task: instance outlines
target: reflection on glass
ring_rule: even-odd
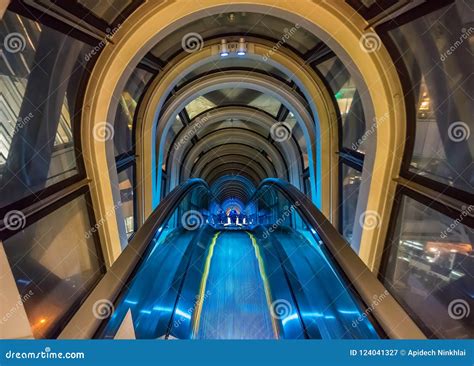
[[[39,191],[46,187],[77,174],[72,128],[75,116],[81,111],[76,108],[76,99],[91,47],[77,40],[29,19],[8,11],[4,15],[1,24],[2,44],[9,44],[9,48],[4,46],[0,66],[0,207]]]
[[[304,180],[304,190],[306,195],[311,198],[311,181],[310,177],[305,177]]]
[[[298,123],[295,115],[291,112],[289,112],[287,117],[283,122],[288,124],[291,130],[291,136],[295,139],[297,143],[300,148],[302,157],[303,169],[309,168],[309,162],[308,151],[305,137],[303,131],[301,127]]]
[[[276,44],[284,39],[285,44],[303,54],[309,51],[321,41],[304,27],[287,20],[267,14],[252,12],[237,12],[231,11],[207,16],[188,23],[179,29],[171,33],[163,42],[159,42],[152,51],[152,54],[164,60],[169,60],[174,56],[182,49],[181,42],[184,36],[191,32],[195,32],[210,38],[222,34],[222,30],[232,30],[232,33],[236,35],[227,37],[228,42],[239,40],[239,35],[249,34],[249,30],[252,34],[264,34],[271,39],[273,39],[272,43]],[[212,67],[212,72],[221,68],[221,64],[216,63],[216,66]],[[252,65],[249,70],[253,70]]]
[[[351,245],[354,248],[358,247],[358,243],[353,243],[353,235],[354,223],[359,224],[355,219],[362,173],[345,164],[342,164],[342,200],[341,204],[342,208],[342,234]]]
[[[178,114],[174,122],[170,128],[166,137],[164,140],[163,160],[162,169],[166,171],[167,162],[171,151],[174,150],[184,149],[188,147],[187,145],[191,143],[191,139],[195,135],[191,134],[184,136],[182,141],[178,140],[175,140],[180,131],[184,128],[184,124]]]
[[[262,110],[268,113],[274,117],[276,117],[280,108],[281,104],[278,100],[272,97],[265,94],[262,94],[256,98],[249,103],[248,105]]]
[[[317,65],[317,68],[329,84],[330,87],[336,99],[340,113],[342,122],[342,146],[354,150],[364,153],[365,149],[363,136],[366,130],[366,125],[364,112],[361,100],[354,81],[349,72],[340,59],[335,57]]]
[[[259,59],[253,59],[238,57],[224,57],[217,60],[215,59],[198,67],[177,82],[177,88],[179,88],[197,77],[221,70],[230,69],[245,69],[262,72],[270,75],[274,75],[290,83],[291,81],[287,74],[274,67],[269,63],[264,61],[263,58]],[[167,44],[164,40],[162,43]]]
[[[89,11],[90,11],[96,16],[102,19],[108,23],[108,24],[112,24],[123,11],[134,2],[131,0],[121,0],[105,1],[83,0],[77,0],[77,2]]]
[[[474,273],[473,230],[464,224],[467,216],[474,213],[474,206],[469,206],[455,219],[442,214],[405,195],[401,203],[395,231],[391,241],[388,263],[384,275],[385,282],[391,289],[392,294],[414,315],[415,319],[428,336],[440,338],[474,338],[474,326],[472,315],[467,314],[468,309],[473,309]]]
[[[148,82],[151,78],[152,74],[137,67],[133,72],[122,91],[116,113],[114,127],[114,136],[115,156],[132,151],[133,146],[132,137],[132,132],[135,113],[138,102]]]
[[[200,96],[189,103],[185,108],[187,112],[190,119],[192,119],[203,112],[215,107],[216,105],[215,103],[209,100],[203,96]]]
[[[86,201],[84,197],[79,197],[11,237],[4,242],[4,248],[9,261],[21,298],[29,293],[28,300],[23,303],[35,338],[49,338],[57,334],[64,325],[63,319],[71,309],[84,297],[101,275],[99,260],[93,237],[93,232],[88,217]]]
[[[473,20],[465,15],[472,14],[472,9],[467,2],[459,0],[453,4],[402,26],[390,32],[392,39],[396,45],[407,68],[417,111],[415,144],[411,162],[410,170],[415,173],[457,188],[473,193],[474,179],[474,171],[473,156],[474,146],[472,117],[474,113],[472,98],[473,83],[472,74],[472,61],[474,30],[471,26]]]
[[[121,200],[121,208],[126,231],[128,239],[133,234],[134,230],[134,203],[133,166],[129,167],[118,174],[119,185]]]
[[[191,120],[192,118],[208,110],[217,106],[232,105],[247,105],[264,111],[275,117],[278,113],[281,103],[275,98],[257,91],[243,88],[226,88],[213,91],[208,93],[195,99],[186,106],[186,110]]]

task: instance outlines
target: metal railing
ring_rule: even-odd
[[[94,304],[100,301],[106,301],[113,303],[117,300],[125,284],[129,281],[130,277],[141,260],[160,227],[164,225],[169,217],[192,189],[201,186],[209,190],[207,183],[201,179],[191,179],[176,188],[162,200],[162,201],[136,233],[128,245],[97,285],[65,327],[58,337],[60,339],[89,339],[93,337],[104,320],[93,316]]]
[[[298,202],[296,209],[305,220],[307,224],[315,230],[364,303],[368,306],[373,303],[375,297],[387,291],[388,295],[375,306],[371,307],[370,312],[389,338],[400,339],[426,339],[425,335],[402,307],[393,297],[377,277],[363,262],[332,224],[305,194],[287,182],[274,178],[269,178],[262,181],[255,194],[254,198],[267,186],[275,187],[292,202]]]

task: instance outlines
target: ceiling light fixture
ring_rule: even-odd
[[[224,39],[222,39],[221,42],[221,46],[220,55],[221,57],[225,57],[229,55],[229,51],[227,45],[227,41]]]
[[[247,49],[246,43],[244,38],[240,38],[238,48],[238,52],[236,53],[240,56],[246,55]]]

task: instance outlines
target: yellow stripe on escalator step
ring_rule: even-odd
[[[254,235],[249,232],[246,232],[249,236],[251,240],[255,253],[258,262],[260,275],[263,281],[265,294],[270,313],[272,324],[273,331],[276,338],[278,338],[278,327],[275,319],[273,315],[273,309],[271,293],[268,279],[266,273],[263,261],[258,244]]]
[[[199,328],[203,302],[205,297],[205,293],[209,274],[210,266],[214,251],[215,246],[218,238],[221,232],[217,232],[212,239],[209,249],[208,255],[205,263],[203,275],[200,286],[199,294],[197,300],[196,298],[195,313],[194,311],[192,338],[196,338]]]

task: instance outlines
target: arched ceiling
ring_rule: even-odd
[[[240,57],[216,58],[200,64],[190,72],[184,73],[174,87],[162,95],[166,101],[156,107],[159,115],[156,132],[158,150],[155,164],[162,168],[156,170],[158,176],[155,182],[162,182],[161,175],[163,171],[168,182],[167,186],[170,190],[191,174],[188,165],[195,165],[206,150],[198,151],[195,147],[203,140],[211,139],[215,147],[216,142],[209,136],[220,136],[222,143],[231,143],[251,130],[244,119],[237,120],[230,114],[220,121],[194,133],[190,140],[181,143],[183,132],[193,121],[195,117],[211,110],[231,105],[253,107],[269,114],[275,120],[269,131],[276,127],[279,134],[268,137],[266,142],[250,137],[251,145],[259,142],[272,166],[279,163],[275,155],[269,152],[274,146],[279,153],[285,166],[286,179],[303,190],[303,176],[310,179],[311,190],[314,199],[316,181],[325,181],[322,172],[316,177],[316,166],[328,165],[323,170],[330,169],[331,159],[319,160],[323,154],[316,155],[316,147],[320,140],[319,121],[312,95],[300,89],[302,80],[297,78],[286,69],[267,61],[275,54],[287,50],[303,60],[302,65],[332,53],[330,48],[313,32],[298,24],[270,14],[235,11],[204,16],[193,21],[185,22],[150,48],[143,63],[154,64],[160,72],[169,70],[171,66],[207,45],[218,44],[210,48],[219,51],[219,39],[226,41],[235,54],[236,47],[248,47]],[[273,46],[262,58],[246,57],[254,46],[254,42],[273,42]],[[228,161],[227,171],[231,171],[233,175],[239,174],[239,170],[231,170],[229,166],[246,168],[252,160],[243,165],[240,155],[236,161]],[[291,152],[277,139],[289,134],[293,143]],[[228,75],[238,75],[240,71],[241,80],[225,80]],[[260,74],[261,83],[248,83],[248,79],[256,79],[256,74]],[[274,86],[279,85],[277,90],[264,86],[265,82]],[[193,174],[208,174],[208,170],[194,171]],[[277,176],[282,176],[281,168],[276,167]],[[227,154],[226,159],[233,159],[234,155]],[[180,146],[173,152],[177,140]],[[225,130],[227,135],[216,133]],[[226,75],[219,79],[219,74]],[[257,129],[257,134],[264,132]]]
[[[279,78],[252,71],[230,70],[197,77],[175,91],[166,102],[160,114],[157,132],[157,145],[175,146],[175,148],[160,148],[159,158],[165,168],[172,187],[192,176],[211,181],[227,174],[232,176],[245,175],[256,185],[267,176],[257,173],[255,163],[255,156],[241,155],[235,160],[231,160],[236,154],[228,154],[223,158],[211,152],[214,147],[230,144],[238,144],[263,151],[278,176],[300,187],[305,161],[304,156],[308,155],[306,140],[314,140],[315,132],[314,120],[308,107],[309,103],[292,85]],[[211,165],[216,168],[209,173],[209,168],[191,173],[196,164],[207,165],[209,160],[216,160],[220,163]],[[172,127],[176,125],[176,116],[180,116],[181,122],[186,121],[179,132]],[[299,122],[295,117],[297,113]]]
[[[182,162],[166,164],[163,160],[163,146],[169,147],[168,131],[179,121],[185,127],[191,120],[185,107],[196,98],[219,89],[242,87],[276,97],[280,91],[287,92],[287,96],[278,98],[284,107],[278,109],[277,122],[288,129],[286,119],[291,113],[302,130],[309,120],[316,133],[305,131],[306,152],[298,138],[298,145],[303,161],[308,161],[308,170],[296,178],[292,175],[288,180],[302,188],[302,179],[308,179],[312,199],[328,216],[333,217],[337,191],[333,188],[337,181],[338,145],[337,108],[327,84],[323,85],[315,67],[327,57],[339,57],[350,72],[357,86],[364,108],[364,122],[373,121],[377,128],[364,162],[365,190],[361,190],[366,197],[370,188],[370,198],[367,202],[367,208],[381,211],[385,215],[391,207],[387,201],[395,186],[393,179],[397,173],[404,145],[406,112],[401,85],[386,46],[369,53],[359,43],[373,27],[346,2],[293,2],[264,0],[227,2],[222,0],[206,0],[201,3],[190,2],[184,7],[176,2],[145,2],[123,22],[112,42],[105,45],[94,67],[85,95],[90,104],[81,116],[84,159],[87,172],[97,187],[104,187],[115,178],[107,170],[110,160],[106,143],[94,140],[91,136],[95,126],[102,121],[115,121],[116,102],[126,82],[136,67],[143,67],[158,74],[147,86],[142,98],[144,111],[136,114],[136,149],[137,175],[141,185],[138,195],[139,222],[143,222],[166,193],[160,190],[164,179],[168,180],[168,187],[174,187],[180,178],[171,169],[182,171]],[[228,84],[224,81],[218,81],[209,89],[202,85],[202,90],[176,105],[173,111],[164,111],[172,106],[166,102],[201,77],[212,78],[217,74],[209,64],[207,71],[197,69],[220,59],[219,39],[225,39],[230,45],[242,38],[247,39],[248,53],[236,59],[261,59],[270,66],[260,68],[274,85],[286,78],[278,90],[254,88],[248,83],[247,76]],[[91,191],[94,202],[107,201],[98,208],[100,215],[113,199],[114,191],[104,188]],[[274,166],[284,164],[273,154],[269,154],[272,144],[264,143],[264,157]],[[365,241],[376,243],[386,227],[365,234]],[[197,36],[197,48],[190,50],[183,38],[191,33]],[[223,72],[247,71],[253,66],[248,65],[224,66]],[[109,246],[114,241],[104,234],[115,225],[111,224],[101,228]],[[205,152],[201,152],[184,163],[194,165]],[[302,96],[306,111],[296,107],[294,102]],[[167,139],[167,143],[155,145],[155,139]],[[162,112],[169,113],[164,123],[160,118]],[[245,17],[250,15],[254,18],[246,24]],[[245,131],[239,133],[238,141],[246,135]],[[238,176],[238,172],[231,169],[230,176]],[[209,135],[225,138],[217,132]],[[169,179],[176,179],[175,185],[169,183]],[[219,146],[211,137],[212,146]],[[247,146],[253,149],[255,141]],[[162,167],[167,171],[162,176]],[[377,121],[383,117],[384,123]]]
[[[237,199],[244,203],[248,201],[254,193],[256,188],[253,182],[247,177],[243,175],[223,175],[217,179],[210,185],[212,194],[215,196],[218,202],[223,202],[229,199]]]

